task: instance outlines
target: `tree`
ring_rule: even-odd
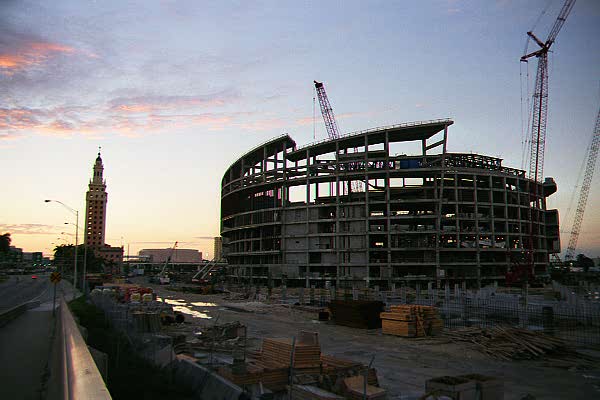
[[[55,265],[65,273],[72,274],[74,269],[75,245],[61,245],[54,248],[54,255]],[[88,246],[86,272],[89,273],[94,273],[103,272],[105,263],[103,259],[96,256],[93,250]],[[78,275],[83,272],[83,266],[85,251],[85,245],[82,244],[77,246],[78,268]]]
[[[10,233],[5,233],[1,235],[0,236],[0,253],[8,253],[10,248],[11,240]]]

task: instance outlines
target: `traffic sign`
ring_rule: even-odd
[[[50,277],[51,282],[56,284],[57,283],[61,280],[61,274],[58,272],[53,272]]]

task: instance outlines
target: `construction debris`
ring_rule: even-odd
[[[187,344],[192,351],[215,351],[229,353],[240,349],[244,344],[246,340],[246,327],[238,321],[230,323],[210,326],[202,329],[201,331],[195,332],[194,339],[188,341]]]
[[[390,307],[390,312],[384,312],[380,314],[382,321],[382,332],[385,334],[407,337],[419,337],[436,335],[442,332],[443,328],[443,322],[438,313],[436,307],[413,305],[395,305]]]
[[[363,376],[354,376],[343,379],[343,384],[345,391],[345,396],[347,399],[358,400],[366,399],[370,400],[383,399],[386,397],[386,390],[369,384],[368,383],[368,378],[365,386],[365,380]]]
[[[507,361],[513,360],[536,359],[543,358],[551,366],[562,368],[569,368],[573,367],[584,368],[597,366],[598,360],[580,353],[566,345],[562,339],[550,336],[543,333],[517,328],[498,327],[486,328],[471,327],[446,332],[445,336],[454,341],[460,341],[475,344],[481,352],[495,358]]]
[[[231,365],[225,365],[218,368],[218,374],[242,387],[249,387],[253,385],[261,385],[274,392],[281,392],[287,389],[292,391],[293,399],[337,399],[340,394],[346,398],[363,398],[364,392],[364,374],[367,373],[367,394],[369,399],[379,399],[381,394],[385,395],[386,391],[378,387],[378,382],[376,370],[355,362],[339,359],[334,356],[322,355],[317,334],[313,332],[300,332],[296,341],[286,338],[272,338],[264,339],[261,351],[247,352],[245,361],[239,360]],[[353,377],[359,379],[361,383],[360,391],[355,380],[344,381]]]

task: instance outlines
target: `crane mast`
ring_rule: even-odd
[[[519,271],[520,275],[524,276],[525,282],[535,274],[534,240],[539,231],[540,212],[533,210],[534,206],[541,207],[539,185],[543,180],[543,176],[548,106],[548,53],[550,49],[573,7],[576,0],[566,0],[545,42],[536,37],[530,30],[527,35],[534,40],[539,47],[536,51],[523,55],[519,61],[526,62],[534,56],[538,59],[537,71],[533,96],[531,136],[530,141],[530,152],[528,177],[532,180],[533,189],[528,190],[529,202],[528,214],[529,226],[528,258],[526,267],[528,271]],[[537,223],[538,228],[534,230],[534,222]],[[517,269],[523,269],[522,265]]]
[[[551,30],[547,39],[544,43],[530,31],[526,34],[533,39],[538,45],[540,49],[525,55],[520,58],[521,62],[527,62],[529,58],[534,57],[538,58],[538,64],[533,98],[531,138],[530,145],[530,155],[529,178],[537,182],[542,182],[543,176],[547,115],[548,103],[548,52],[565,22],[574,5],[576,0],[567,0],[563,6],[555,23]]]
[[[574,258],[576,248],[585,210],[594,172],[600,145],[600,110],[599,110],[596,121],[591,144],[588,151],[584,177],[573,225],[568,246],[565,257],[565,261],[570,260]]]

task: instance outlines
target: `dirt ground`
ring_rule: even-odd
[[[445,338],[412,339],[383,335],[380,330],[366,330],[337,326],[330,322],[318,322],[316,313],[298,310],[288,306],[249,302],[224,300],[223,295],[204,295],[176,292],[160,286],[151,285],[159,296],[172,302],[176,300],[175,307],[184,312],[191,331],[194,326],[210,326],[218,318],[218,324],[239,321],[247,326],[250,346],[260,347],[260,339],[267,337],[291,337],[301,330],[318,332],[323,353],[367,363],[375,356],[373,366],[377,369],[380,385],[388,391],[390,399],[410,398],[424,392],[425,381],[434,377],[474,373],[503,377],[506,400],[521,399],[528,394],[537,399],[585,399],[600,398],[600,365],[593,371],[572,371],[548,366],[542,361],[518,361],[508,362],[491,359],[463,343],[453,343]]]

